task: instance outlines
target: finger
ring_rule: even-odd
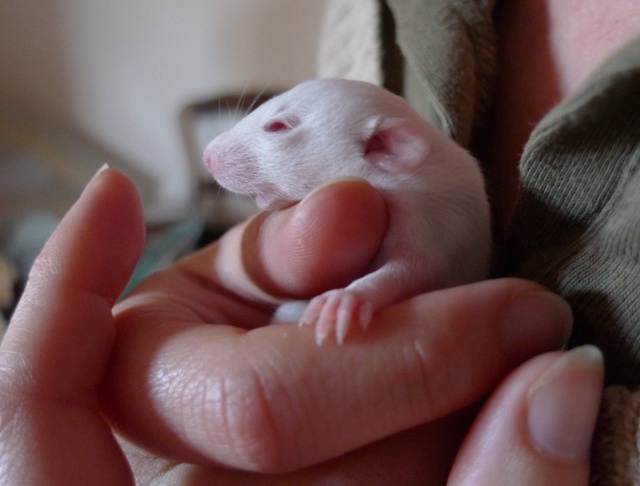
[[[111,308],[126,284],[141,251],[144,240],[144,226],[141,205],[135,188],[123,175],[106,169],[96,176],[57,228],[34,263],[25,292],[17,309],[6,337],[6,350],[17,354],[4,353],[4,365],[13,368],[28,363],[31,380],[23,385],[37,388],[38,393],[63,396],[94,389],[103,373],[114,332],[111,313]],[[22,374],[28,370],[14,369]]]
[[[27,285],[0,350],[1,437],[4,479],[16,477],[15,484],[25,484],[25,470],[33,484],[124,484],[130,475],[108,427],[100,417],[96,390],[104,373],[115,335],[111,308],[129,278],[144,242],[144,227],[140,202],[134,187],[125,177],[113,171],[103,170],[94,177],[77,202],[64,218],[36,260]]]
[[[450,480],[451,484],[489,485],[518,483],[524,485],[554,484],[571,485],[587,485],[589,476],[590,445],[600,402],[603,379],[603,363],[601,354],[595,347],[585,346],[566,353],[557,353],[541,356],[523,365],[506,379],[484,407],[457,458]]]
[[[367,332],[354,336],[342,347],[329,342],[320,348],[315,344],[313,329],[287,325],[268,326],[245,332],[230,326],[191,326],[178,322],[158,327],[156,315],[130,312],[120,330],[105,394],[112,416],[134,439],[149,446],[154,445],[171,458],[178,456],[193,462],[215,462],[253,470],[269,471],[294,469],[335,457],[381,438],[459,410],[486,394],[512,366],[537,353],[560,347],[568,336],[571,318],[567,304],[532,283],[516,280],[497,280],[429,293],[380,312]],[[125,399],[135,395],[135,401]]]
[[[151,454],[126,442],[122,443],[136,475],[136,484],[150,484],[156,482],[163,484],[218,485],[278,486],[316,484],[417,485],[430,485],[445,484],[452,463],[442,457],[454,457],[461,442],[450,437],[463,437],[469,426],[468,420],[461,420],[457,417],[448,418],[394,435],[387,439],[379,441],[337,458],[311,467],[282,474],[264,474],[221,467],[205,467],[195,464],[174,462]]]

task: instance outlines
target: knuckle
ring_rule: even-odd
[[[279,472],[283,467],[283,463],[279,435],[272,411],[272,405],[269,401],[259,376],[249,367],[244,367],[238,374],[226,373],[211,380],[204,395],[204,423],[208,425],[208,437],[216,438],[213,442],[217,452],[217,458],[230,465],[247,470],[264,473]]]

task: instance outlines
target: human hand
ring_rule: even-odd
[[[112,171],[102,171],[93,178],[78,201],[67,214],[45,246],[32,268],[28,283],[0,347],[0,475],[4,484],[19,485],[129,484],[132,473],[99,409],[98,390],[106,369],[115,338],[112,307],[126,284],[140,255],[144,241],[144,223],[141,205],[134,187],[125,177]]]
[[[548,353],[529,360],[508,376],[492,394],[477,417],[457,456],[449,480],[451,484],[494,485],[516,483],[522,485],[558,484],[565,485],[589,484],[590,445],[599,407],[604,373],[602,355],[596,347],[584,346],[567,352]]]
[[[300,254],[286,267],[274,263],[274,240],[286,244],[303,225],[296,224],[297,209],[273,215],[230,232],[218,245],[197,253],[152,278],[116,308],[119,341],[112,349],[114,328],[110,308],[125,283],[142,245],[142,217],[135,191],[123,177],[109,170],[97,177],[55,233],[40,258],[0,353],[0,439],[2,476],[20,484],[127,484],[133,474],[140,483],[297,484],[325,478],[340,478],[369,483],[424,482],[425,477],[443,478],[450,464],[441,458],[455,453],[458,442],[446,440],[465,431],[445,416],[486,395],[515,364],[564,342],[569,324],[564,305],[532,283],[506,279],[427,294],[383,311],[368,332],[344,345],[316,347],[312,333],[287,325],[261,327],[269,317],[267,290],[299,298],[328,282],[309,277],[309,268],[327,244],[343,245],[352,238],[375,239],[384,231],[384,209],[374,192],[355,183],[326,189],[306,206],[335,207],[314,231],[330,235],[349,219],[341,218],[341,197],[358,195],[366,204],[359,209],[382,218],[383,224],[360,226],[343,241],[318,240],[318,233],[298,233]],[[348,269],[337,254],[327,253],[318,270],[329,282],[338,274],[360,271],[375,251],[364,241],[364,248],[350,255]],[[453,472],[479,458],[493,454],[476,439],[481,426],[475,426]],[[505,400],[495,396],[503,411],[511,411],[498,436],[513,444],[511,425],[517,427],[523,400]],[[113,360],[102,391],[110,417],[127,437],[116,442],[98,407],[97,393],[109,358]],[[540,455],[536,468],[558,464],[531,449],[513,448],[504,453],[520,462],[534,454]],[[282,475],[259,476],[227,466],[253,471],[280,471]],[[511,379],[525,388],[534,372]],[[595,392],[583,389],[583,401],[591,403]],[[589,470],[585,461],[575,461],[574,469]]]

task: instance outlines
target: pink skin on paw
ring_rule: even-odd
[[[373,309],[371,303],[366,301],[353,291],[342,289],[327,292],[311,300],[300,321],[300,326],[316,324],[316,341],[319,346],[331,335],[335,333],[336,341],[341,345],[355,324],[365,331],[372,319]]]

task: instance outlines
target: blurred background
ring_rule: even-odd
[[[7,319],[36,253],[92,175],[105,163],[130,175],[142,195],[149,235],[146,249],[133,281],[201,243],[204,233],[214,233],[253,208],[236,198],[241,208],[225,214],[220,202],[206,197],[217,192],[201,168],[200,153],[207,140],[233,122],[237,103],[244,111],[259,94],[277,93],[315,75],[316,44],[325,1],[317,0],[184,0],[175,3],[152,0],[1,0],[0,5],[0,307]]]

